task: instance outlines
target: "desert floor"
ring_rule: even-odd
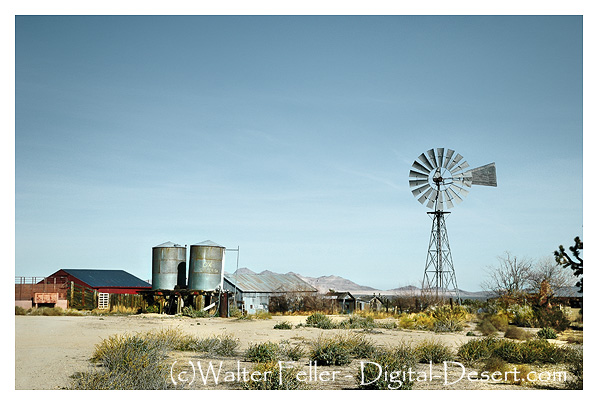
[[[305,316],[275,316],[267,320],[246,320],[214,318],[196,318],[147,314],[124,316],[15,316],[15,389],[59,389],[67,387],[74,373],[89,370],[91,357],[96,344],[112,335],[170,328],[179,328],[184,332],[200,337],[207,337],[227,332],[240,340],[238,356],[233,358],[209,359],[194,353],[181,352],[173,353],[172,358],[179,366],[200,363],[206,367],[211,360],[215,368],[223,361],[222,371],[237,371],[238,367],[251,370],[253,364],[243,360],[243,351],[252,343],[287,340],[292,344],[300,343],[306,346],[320,335],[331,335],[348,332],[345,330],[325,330],[309,327],[301,327],[288,330],[272,329],[276,323],[286,320],[295,325],[305,322]],[[542,384],[518,386],[501,383],[469,381],[466,374],[477,369],[472,366],[465,366],[465,375],[459,379],[464,370],[458,365],[450,365],[447,370],[447,383],[458,381],[450,385],[445,383],[445,372],[442,364],[433,365],[432,373],[429,365],[420,363],[418,368],[428,374],[429,379],[416,382],[414,389],[537,389],[546,387],[561,388],[564,384],[552,381]],[[448,345],[456,351],[461,344],[474,337],[465,336],[470,327],[462,332],[437,334],[425,331],[377,329],[373,332],[367,333],[369,338],[378,345],[392,345],[402,342],[416,344],[422,340],[433,339]],[[360,360],[354,360],[348,366],[318,366],[317,374],[326,371],[336,374],[335,380],[316,379],[308,384],[310,389],[356,389],[358,385],[354,377],[360,369]],[[224,382],[204,384],[197,378],[190,389],[239,389],[233,384]],[[563,371],[565,367],[558,365],[538,366],[538,371]],[[304,358],[297,363],[310,375],[308,359]]]

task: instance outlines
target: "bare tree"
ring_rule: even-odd
[[[516,300],[525,294],[525,289],[528,288],[532,266],[532,260],[525,258],[521,259],[506,251],[504,255],[498,257],[499,264],[497,266],[488,268],[488,278],[482,284],[483,289],[491,291],[498,296],[503,299],[511,301]]]
[[[529,283],[531,288],[536,292],[540,292],[542,288],[542,283],[547,283],[554,292],[561,288],[574,286],[576,282],[576,278],[572,274],[572,273],[559,264],[551,257],[546,257],[539,260],[532,269],[529,276]]]

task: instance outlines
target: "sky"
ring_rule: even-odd
[[[474,167],[496,162],[498,187],[473,186],[464,202],[453,208],[446,223],[459,288],[477,291],[504,252],[534,260],[550,257],[560,244],[570,246],[583,231],[583,91],[582,16],[566,16],[17,16],[15,22],[15,276],[46,276],[62,268],[123,269],[145,280],[151,278],[151,248],[166,241],[189,245],[209,239],[229,248],[239,248],[239,266],[255,271],[294,272],[307,276],[337,275],[380,290],[421,283],[432,226],[426,210],[411,194],[407,179],[412,162],[425,150],[439,147],[455,149]],[[235,271],[236,252],[227,253],[226,272]]]

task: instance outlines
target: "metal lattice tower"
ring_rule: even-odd
[[[468,193],[467,189],[473,185],[497,186],[495,164],[493,163],[474,169],[466,170],[469,166],[462,156],[451,149],[437,148],[422,154],[412,165],[409,182],[413,195],[418,198],[419,202],[434,210],[427,212],[433,221],[422,287],[422,294],[427,295],[434,295],[437,300],[452,295],[459,301],[459,293],[445,221],[446,216],[451,212],[444,211],[444,207],[453,208],[454,204],[460,203]]]

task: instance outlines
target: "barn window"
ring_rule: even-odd
[[[108,309],[109,307],[109,293],[104,293],[100,292],[99,294],[98,292],[98,309]]]

